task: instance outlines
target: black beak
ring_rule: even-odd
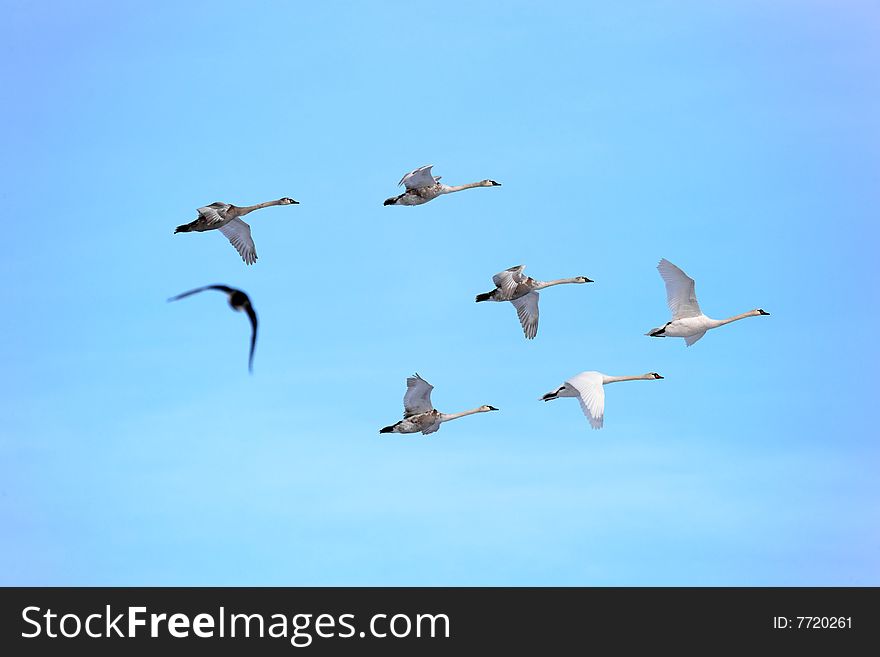
[[[495,407],[491,406],[488,406],[489,410],[492,411],[498,411],[499,409]]]
[[[584,278],[586,283],[589,283],[596,282],[591,279],[588,279],[590,278],[584,276],[583,278]]]
[[[491,186],[501,186],[501,184],[493,180],[488,181],[493,185]]]
[[[657,380],[658,379],[664,379],[664,377],[658,374],[655,374]]]
[[[298,201],[291,199],[292,203],[290,204],[301,204]]]
[[[769,316],[770,314],[770,313],[765,311],[761,309],[759,309],[759,313],[762,315],[766,315]]]

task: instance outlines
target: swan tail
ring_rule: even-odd
[[[391,425],[389,426],[383,427],[379,432],[380,434],[385,433],[392,433],[396,425]]]
[[[492,292],[477,294],[475,301],[478,302],[488,301],[491,300],[495,292],[494,289]]]
[[[191,232],[192,230],[192,224],[183,224],[185,225],[181,225],[177,226],[174,232],[175,234],[183,232]]]
[[[555,391],[544,394],[541,399],[541,400],[546,402],[547,401],[553,400],[558,398],[558,391]]]

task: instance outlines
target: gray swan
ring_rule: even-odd
[[[406,191],[398,196],[389,198],[384,201],[385,206],[392,205],[413,206],[423,204],[441,195],[452,193],[472,188],[500,186],[498,182],[488,179],[477,182],[455,186],[449,186],[439,182],[441,177],[432,175],[431,170],[434,165],[425,165],[403,176],[398,185],[405,185]]]
[[[492,406],[484,405],[474,409],[452,414],[443,413],[434,409],[430,398],[433,386],[417,375],[407,378],[407,390],[404,397],[404,419],[392,425],[382,428],[379,433],[396,433],[405,434],[421,432],[424,436],[435,432],[440,428],[441,423],[473,414],[499,410]]]
[[[210,230],[218,230],[228,239],[247,265],[251,265],[256,262],[257,256],[249,225],[239,218],[255,210],[272,206],[297,204],[299,203],[288,196],[280,199],[266,202],[251,206],[238,206],[221,202],[215,202],[207,206],[198,208],[198,218],[191,222],[177,227],[173,233],[192,232],[202,232]]]
[[[476,302],[489,301],[510,301],[515,307],[526,338],[531,340],[536,336],[539,316],[538,307],[539,295],[537,290],[561,284],[579,284],[595,282],[584,276],[546,281],[539,281],[523,274],[526,265],[519,265],[498,273],[492,277],[497,288],[489,292],[476,295]]]

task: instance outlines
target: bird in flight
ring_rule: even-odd
[[[604,411],[605,395],[603,386],[614,382],[634,380],[655,380],[664,378],[656,372],[652,372],[636,376],[609,376],[597,371],[587,371],[579,374],[565,381],[563,385],[551,392],[544,394],[541,399],[546,402],[561,397],[574,397],[578,398],[584,413],[593,429],[601,429],[604,422]]]
[[[441,195],[452,193],[472,188],[500,186],[498,182],[489,179],[457,186],[450,186],[440,183],[441,176],[433,176],[431,172],[433,165],[425,165],[403,176],[398,185],[404,185],[406,191],[398,196],[389,198],[384,201],[384,206],[393,205],[413,206],[423,204]]]
[[[237,251],[248,266],[256,262],[257,256],[249,225],[239,218],[253,211],[271,206],[299,204],[297,200],[287,197],[280,199],[266,202],[251,206],[237,206],[222,202],[215,202],[197,209],[198,215],[197,219],[187,224],[178,226],[173,233],[192,232],[201,232],[218,229],[229,241]]]
[[[768,315],[770,314],[762,309],[756,309],[722,320],[711,319],[702,313],[695,295],[695,281],[689,277],[678,267],[665,259],[661,259],[657,268],[665,283],[667,295],[667,302],[673,318],[663,326],[650,330],[646,335],[653,337],[683,337],[688,347],[700,340],[708,330],[749,317]]]
[[[474,409],[452,414],[443,413],[434,409],[430,398],[433,386],[416,374],[407,378],[407,390],[404,397],[404,419],[394,424],[380,429],[380,433],[399,433],[404,434],[420,432],[425,435],[436,432],[442,423],[472,414],[500,410],[492,406],[484,405]]]
[[[257,334],[257,328],[258,324],[257,317],[248,295],[242,291],[237,289],[222,285],[210,285],[194,289],[175,296],[168,299],[169,302],[174,301],[208,290],[216,290],[222,292],[227,295],[230,307],[237,312],[244,311],[247,315],[250,321],[252,329],[249,356],[249,373],[253,371],[253,360]]]
[[[510,301],[516,309],[526,339],[533,339],[537,334],[539,311],[538,313],[539,290],[552,286],[564,284],[580,284],[594,282],[585,276],[545,281],[539,281],[523,274],[526,265],[519,265],[493,275],[493,281],[496,287],[493,291],[476,295],[476,302],[489,301]]]

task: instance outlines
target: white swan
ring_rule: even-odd
[[[415,206],[423,204],[441,195],[478,187],[485,187],[500,186],[500,183],[488,179],[477,182],[455,186],[450,186],[440,183],[441,176],[433,176],[431,172],[433,165],[425,165],[403,176],[398,185],[405,185],[406,191],[398,196],[389,198],[384,201],[384,206],[393,205]]]
[[[201,232],[217,229],[225,236],[239,253],[246,264],[250,265],[256,262],[257,256],[249,225],[239,218],[255,210],[271,206],[297,204],[299,203],[291,198],[285,197],[280,199],[251,206],[237,206],[221,202],[215,202],[207,206],[198,208],[198,218],[190,223],[178,226],[173,233],[188,232]]]
[[[404,397],[404,419],[394,424],[380,429],[380,433],[399,433],[404,434],[420,432],[427,435],[437,431],[442,423],[472,414],[499,410],[493,406],[485,405],[463,412],[450,414],[442,413],[433,408],[430,397],[433,386],[428,383],[417,374],[407,378],[407,390]]]
[[[664,378],[656,372],[652,372],[637,376],[609,376],[597,371],[585,371],[567,380],[557,389],[542,396],[542,401],[548,401],[562,397],[578,397],[583,411],[593,429],[601,429],[604,421],[604,407],[605,397],[603,385],[615,382],[634,380],[655,380]]]
[[[539,281],[523,274],[526,265],[519,265],[493,275],[493,281],[497,288],[489,292],[476,295],[476,302],[489,301],[510,301],[515,307],[526,338],[533,339],[537,333],[539,313],[538,308],[539,295],[537,290],[561,284],[580,284],[594,282],[585,276],[544,281]]]
[[[762,309],[757,309],[722,320],[712,319],[703,314],[698,304],[695,294],[695,281],[689,277],[679,268],[665,259],[661,259],[657,268],[666,285],[667,301],[673,319],[661,327],[653,329],[645,334],[652,337],[683,337],[688,347],[702,338],[706,331],[745,318],[770,314]]]

